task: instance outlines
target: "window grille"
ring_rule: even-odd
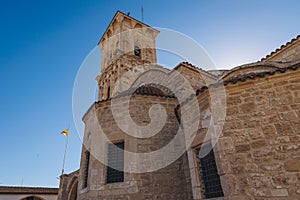
[[[84,171],[83,184],[83,188],[86,188],[87,187],[88,179],[89,167],[90,157],[90,153],[88,150],[85,154],[85,162]]]
[[[120,142],[118,143],[112,144],[108,144],[108,154],[107,171],[106,182],[108,183],[123,182],[124,180],[124,171],[123,173],[124,167],[124,142]]]
[[[199,149],[197,150],[197,154],[199,170],[204,196],[204,198],[209,198],[220,197],[224,196],[220,180],[220,177],[218,173],[213,150],[211,144],[208,144],[203,146]],[[199,154],[201,148],[204,153],[209,151],[209,153],[203,157],[202,155],[201,158]]]

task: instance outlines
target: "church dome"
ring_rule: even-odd
[[[137,88],[131,88],[117,95],[116,98],[121,97],[133,95],[140,95],[151,96],[155,96],[169,98],[176,98],[172,91],[165,87],[161,85],[153,84],[146,84],[141,86]]]

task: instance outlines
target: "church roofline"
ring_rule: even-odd
[[[254,80],[258,78],[263,78],[277,74],[282,74],[287,72],[288,71],[295,71],[300,69],[300,60],[296,60],[298,61],[285,63],[285,67],[277,68],[269,71],[257,72],[248,73],[229,78],[228,80],[222,80],[222,79],[215,83],[211,84],[207,86],[204,86],[199,89],[196,90],[196,96],[201,95],[203,93],[212,88],[217,88],[221,86],[226,86],[230,84],[234,84],[251,80]],[[179,104],[176,106],[176,110],[185,105],[193,98],[195,97],[194,93],[192,96],[186,98],[182,103],[183,104]],[[256,65],[259,66],[271,66],[266,64],[262,64],[258,62]],[[254,67],[255,63],[252,63],[253,67]],[[271,62],[274,63],[276,62]],[[281,63],[276,63],[279,64]]]
[[[267,76],[272,76],[279,73],[284,73],[290,70],[295,71],[295,70],[299,70],[300,66],[300,60],[298,60],[294,62],[281,63],[271,62],[265,63],[263,64],[259,62],[241,66],[239,68],[235,68],[234,67],[235,71],[243,69],[247,67],[269,67],[273,68],[273,69],[266,71],[256,72],[252,72],[235,76],[236,77],[231,77],[227,80],[223,80],[227,74],[223,77],[216,83],[209,85],[207,89],[211,87],[217,87],[223,84],[225,86],[229,84],[235,84],[238,82],[243,82],[249,80],[253,80],[257,78],[263,78]],[[201,89],[198,90],[202,90],[202,87]]]
[[[263,62],[257,61],[259,62],[255,62],[241,65],[234,67],[227,71],[223,75],[219,77],[219,80],[223,80],[227,77],[234,72],[236,72],[245,69],[249,68],[262,67],[278,68],[284,68],[286,65],[286,63],[283,63],[271,61],[267,61],[262,63]]]
[[[58,188],[54,188],[38,187],[30,187],[12,186],[0,186],[0,194],[50,194],[57,195],[59,190]]]
[[[151,85],[142,85],[142,86],[135,88],[131,88],[120,93],[114,97],[98,101],[94,102],[88,109],[82,118],[83,122],[88,113],[94,108],[95,105],[102,103],[108,102],[112,100],[113,99],[117,99],[125,97],[136,96],[148,96],[164,98],[171,99],[176,99],[176,96],[172,93],[168,94],[158,88],[155,87]]]
[[[121,14],[143,25],[152,29],[158,33],[160,32],[160,31],[154,28],[149,25],[145,24],[145,23],[138,20],[118,10],[117,11],[107,27],[105,31],[101,37],[98,43],[98,46],[102,40],[109,29],[109,27],[110,27],[117,16],[119,14]]]
[[[211,78],[215,79],[219,78],[218,77],[211,73],[207,71],[192,64],[188,62],[181,62],[173,69],[176,70],[181,66],[186,67],[197,72],[199,72],[203,73]]]
[[[135,88],[131,88],[121,93],[115,97],[112,98],[118,98],[126,96],[136,95],[149,96],[154,96],[159,97],[170,98],[175,99],[176,98],[174,94],[170,91],[171,92],[167,93],[163,91],[159,88],[158,89],[158,84],[157,86],[149,84],[148,84]]]
[[[282,45],[274,51],[273,51],[269,54],[263,58],[262,57],[261,61],[265,61],[277,55],[283,51],[284,51],[295,44],[300,41],[300,35],[298,35],[298,36],[294,38],[290,41],[283,45]]]
[[[63,174],[60,176],[73,176],[75,174],[79,173],[79,169],[77,170],[76,170],[67,174]]]
[[[87,110],[83,116],[82,117],[82,121],[85,121],[85,119],[88,114],[94,107],[98,102],[94,102]],[[106,100],[101,100],[104,101],[108,101]]]

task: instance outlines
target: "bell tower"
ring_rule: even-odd
[[[156,50],[155,46],[156,38],[159,32],[159,31],[119,11],[118,10],[101,38],[98,44],[102,51],[101,73],[97,78],[99,90],[98,97],[99,101],[111,98],[113,96],[117,93],[129,88],[124,84],[116,86],[116,81],[126,72],[131,71],[134,73],[133,77],[128,77],[129,80],[145,70],[145,65],[152,65],[157,63]]]

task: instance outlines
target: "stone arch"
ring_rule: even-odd
[[[78,182],[78,175],[77,177],[76,175],[72,177],[70,182],[68,184],[67,188],[67,192],[68,200],[76,200],[77,198]]]
[[[118,28],[118,23],[116,19],[113,19],[115,20],[111,23],[113,24],[111,25],[115,33],[117,26]]]
[[[132,28],[131,20],[129,18],[125,17],[124,18],[122,22],[123,26],[123,30],[127,30]]]
[[[142,25],[138,23],[136,23],[134,27],[136,29],[138,29],[142,28]]]
[[[152,68],[154,69],[150,69],[143,72],[138,75],[132,83],[131,86],[131,88],[135,88],[140,86],[143,82],[144,85],[146,81],[147,82],[153,78],[151,77],[160,77],[163,73],[166,77],[168,73],[169,72],[163,69],[164,68],[158,69]]]
[[[108,85],[107,92],[107,98],[108,100],[111,96],[111,92],[110,85]]]
[[[109,29],[107,32],[107,36],[109,39],[112,35],[112,31]]]
[[[78,180],[76,176],[76,179],[73,183],[68,194],[68,200],[77,200],[77,196],[78,184]]]
[[[21,200],[46,200],[43,198],[35,195],[31,195],[20,199]]]
[[[78,181],[78,177],[76,175],[72,177],[71,180],[71,182],[70,180],[67,187],[67,191],[70,191],[72,187],[74,184],[74,182]]]
[[[140,37],[141,37],[141,36],[143,33],[143,28],[138,22],[136,25],[135,23],[134,30],[134,34],[136,38],[137,36]]]

